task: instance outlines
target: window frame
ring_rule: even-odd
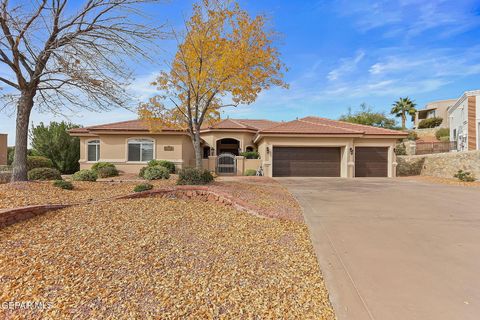
[[[126,142],[126,162],[131,163],[147,163],[151,160],[155,160],[156,150],[156,140],[152,138],[146,137],[137,137],[133,138],[128,138]],[[140,159],[139,161],[135,160],[129,160],[129,145],[132,144],[140,144]],[[152,159],[148,160],[143,160],[142,146],[145,144],[152,144]],[[146,141],[140,141],[143,140],[148,140],[148,142]]]
[[[101,161],[100,160],[100,154],[101,150],[100,149],[101,143],[100,139],[91,139],[93,140],[88,140],[86,143],[86,158],[87,162],[93,163]],[[95,151],[95,159],[97,160],[88,160],[90,159],[89,154],[89,146],[91,145],[96,146]]]

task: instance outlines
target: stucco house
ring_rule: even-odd
[[[8,152],[7,145],[7,134],[1,134],[0,132],[0,165],[7,165],[7,156]]]
[[[450,136],[450,140],[456,142],[458,152],[459,151],[463,151],[480,150],[480,90],[466,91],[456,102],[453,106],[449,108]]]
[[[423,120],[435,117],[439,117],[443,119],[443,120],[439,127],[444,128],[449,128],[449,118],[448,109],[456,103],[457,99],[449,99],[447,100],[443,100],[435,101],[427,103],[423,109],[420,109],[416,112],[414,122],[414,128],[418,128],[420,122]]]
[[[397,140],[406,136],[404,132],[342,122],[316,117],[307,117],[287,122],[277,122],[265,120],[226,119],[212,126],[204,127],[201,132],[203,155],[203,167],[213,171],[241,175],[248,169],[263,169],[263,174],[270,177],[285,176],[364,177],[373,176],[394,177],[396,165],[394,150]],[[193,145],[187,133],[181,130],[164,128],[160,131],[151,132],[146,122],[139,120],[133,120],[69,130],[70,135],[80,137],[80,168],[88,168],[97,161],[106,161],[114,163],[118,169],[125,172],[136,173],[151,159],[164,159],[174,162],[178,168],[191,166],[195,164]],[[240,152],[258,150],[261,159],[244,159]]]

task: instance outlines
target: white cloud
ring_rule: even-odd
[[[356,70],[358,64],[362,61],[365,56],[365,52],[363,50],[359,50],[354,57],[349,58],[345,59],[341,59],[339,67],[336,68],[332,70],[328,73],[327,78],[328,80],[333,81],[337,80],[343,76],[351,72],[355,71],[355,68]]]

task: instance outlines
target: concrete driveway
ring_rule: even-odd
[[[282,178],[278,180],[294,194],[302,205],[323,274],[339,319],[464,319],[480,319],[480,188],[439,185],[396,179],[370,178],[356,179],[314,178]]]

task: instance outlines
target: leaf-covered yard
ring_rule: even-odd
[[[53,304],[46,311],[22,310],[10,311],[1,309],[2,317],[48,316],[54,318],[143,318],[154,317],[170,319],[187,318],[222,318],[229,319],[260,318],[334,319],[334,316],[305,225],[297,221],[262,218],[209,203],[156,198],[109,201],[73,207],[50,213],[0,230],[0,301],[40,301]]]

